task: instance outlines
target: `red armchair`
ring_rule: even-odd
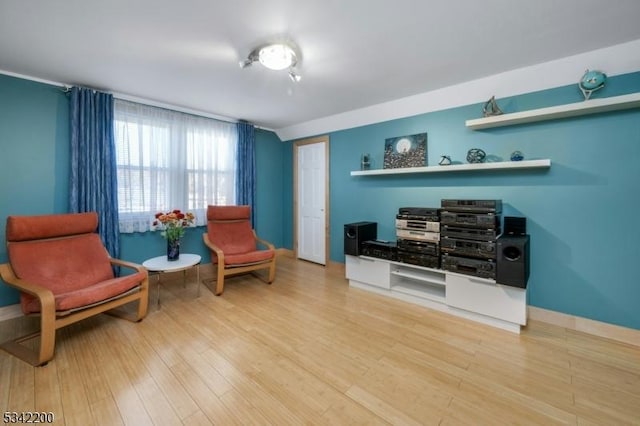
[[[98,217],[95,212],[88,213],[35,216],[11,216],[7,218],[6,235],[9,263],[0,265],[0,275],[5,282],[21,291],[21,307],[24,315],[40,315],[40,331],[2,344],[0,348],[35,366],[46,364],[54,355],[56,329],[134,301],[138,302],[137,314],[133,319],[113,311],[109,313],[139,322],[146,316],[148,301],[148,273],[141,265],[110,258],[97,233]],[[114,277],[113,265],[131,268],[136,272],[122,277]],[[39,335],[40,339],[39,349],[35,352],[20,344]]]
[[[226,276],[238,274],[264,269],[269,269],[268,278],[268,284],[272,283],[275,277],[276,260],[275,249],[272,244],[257,237],[250,224],[250,206],[208,206],[207,213],[208,226],[207,233],[203,234],[204,243],[211,251],[212,264],[217,266],[217,280],[215,294],[222,295],[224,288],[224,280]],[[258,250],[258,243],[267,248],[262,250]]]

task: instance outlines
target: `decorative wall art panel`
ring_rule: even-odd
[[[398,168],[421,167],[427,166],[427,133],[418,134],[385,139],[384,163],[383,169]]]

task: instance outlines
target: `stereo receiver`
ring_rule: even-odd
[[[482,213],[482,212],[498,214],[502,213],[502,200],[470,200],[448,199],[443,199],[441,202],[441,206],[444,210],[453,211]]]
[[[396,219],[396,228],[408,229],[421,230],[432,232],[440,232],[440,222],[436,222],[424,220],[414,219],[404,219],[402,215],[398,215]]]
[[[470,240],[483,241],[494,241],[500,234],[500,229],[486,229],[466,228],[454,226],[444,225],[442,226],[441,235],[444,237],[458,238]]]
[[[441,214],[441,223],[443,224],[473,227],[492,228],[496,228],[500,226],[499,217],[492,213],[476,213],[478,214],[458,212],[442,211]]]
[[[437,243],[440,241],[440,233],[417,230],[400,229],[396,229],[396,234],[397,238],[402,239],[409,239],[421,241],[427,241]]]
[[[456,239],[445,237],[440,240],[440,249],[442,252],[456,255],[467,256],[485,259],[496,259],[496,243],[493,241],[477,241]]]
[[[496,265],[494,260],[484,260],[453,256],[445,254],[442,257],[442,268],[449,271],[483,278],[496,279]]]

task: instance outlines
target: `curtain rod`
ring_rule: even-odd
[[[125,94],[112,92],[112,95],[117,99],[146,105],[175,111],[207,118],[211,118],[220,121],[224,121],[230,123],[238,123],[240,120],[235,119],[224,116],[209,113],[193,109],[178,106],[164,103],[162,102],[145,99]]]
[[[209,113],[197,110],[164,103],[137,97],[120,93],[109,92],[117,99],[123,100],[166,109],[189,114],[231,123],[237,123],[242,120],[235,119],[228,117]],[[64,93],[69,92],[74,85],[67,84],[25,75],[3,70],[0,69],[0,74],[4,74],[9,76],[41,83],[60,87]],[[258,126],[254,124],[255,127],[260,129],[274,132],[274,130],[266,127]],[[98,90],[102,89],[94,89]]]
[[[114,98],[126,101],[133,102],[155,107],[161,108],[193,115],[217,120],[235,124],[244,120],[236,119],[193,109],[151,100],[135,97],[135,96],[112,92]],[[256,125],[249,122],[251,124],[256,128],[268,131],[274,132],[274,130],[266,127]]]

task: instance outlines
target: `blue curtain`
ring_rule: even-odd
[[[114,134],[114,122],[113,95],[99,92],[90,89],[74,87],[71,90],[70,118],[71,144],[70,208],[73,213],[96,211],[99,217],[99,234],[109,253],[114,258],[119,258],[119,240],[116,156]]]
[[[254,230],[256,225],[256,171],[255,148],[255,126],[246,122],[239,122],[237,125],[238,134],[237,157],[236,196],[236,204],[241,205],[251,205],[251,223]]]

